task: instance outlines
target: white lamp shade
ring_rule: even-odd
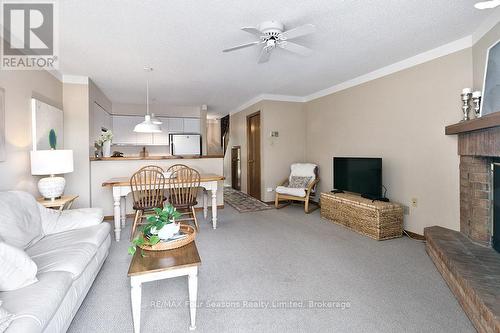
[[[147,133],[162,133],[161,128],[158,124],[154,124],[151,120],[151,119],[150,115],[145,115],[145,121],[141,123],[136,125],[134,128],[134,132]]]
[[[68,173],[73,172],[74,168],[73,163],[73,150],[38,150],[36,151],[31,151],[31,171],[32,175],[52,175]]]

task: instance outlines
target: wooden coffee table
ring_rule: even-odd
[[[190,330],[195,330],[195,326],[197,295],[197,280],[198,266],[202,263],[195,243],[194,241],[187,245],[176,249],[165,251],[144,251],[146,256],[142,258],[140,249],[137,250],[132,259],[128,273],[131,285],[131,297],[134,332],[136,333],[140,332],[141,298],[141,291],[142,283],[187,275],[188,281],[190,312]]]

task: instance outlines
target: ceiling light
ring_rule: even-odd
[[[158,123],[153,122],[149,113],[149,80],[147,80],[146,85],[146,111],[145,120],[134,127],[134,132],[145,133],[158,133],[162,132],[161,128]],[[148,67],[144,67],[144,71],[151,72],[152,68]]]
[[[491,9],[496,7],[500,5],[500,0],[491,0],[489,1],[485,1],[476,3],[474,6],[477,9]]]

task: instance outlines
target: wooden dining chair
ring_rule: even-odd
[[[186,221],[193,221],[197,230],[198,230],[198,223],[194,207],[197,203],[197,196],[200,185],[200,176],[199,172],[191,168],[184,166],[185,167],[180,167],[173,171],[167,181],[168,185],[167,187],[168,201],[183,215],[177,220],[181,222]]]
[[[167,172],[172,172],[172,173],[180,169],[185,168],[190,168],[186,165],[182,164],[175,164],[171,166],[167,169],[167,171],[165,172],[169,173]]]
[[[155,168],[150,168],[144,167],[133,174],[130,180],[130,185],[132,190],[133,206],[135,213],[134,221],[132,226],[131,235],[131,240],[134,237],[137,226],[143,224],[142,220],[145,215],[152,212],[154,208],[163,208],[165,197],[165,178],[163,172]]]
[[[145,166],[140,169],[141,170],[145,169],[150,170],[156,170],[163,173],[164,171],[164,169],[162,167],[154,165],[147,165],[149,166]]]

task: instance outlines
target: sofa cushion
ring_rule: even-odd
[[[23,288],[14,291],[0,292],[0,297],[3,301],[3,307],[15,316],[8,329],[7,332],[41,332],[51,319],[68,292],[72,282],[71,274],[64,272],[50,272],[38,274],[38,282]]]
[[[89,243],[99,247],[109,234],[111,228],[109,223],[102,223],[97,225],[79,229],[75,229],[53,234],[47,235],[26,250],[27,253],[31,255],[38,254],[59,248],[62,246],[72,245],[78,243]]]
[[[41,220],[43,231],[45,235],[57,233],[74,229],[84,228],[101,224],[103,217],[103,212],[101,208],[87,208],[75,209],[60,211],[48,209],[40,205],[39,208],[41,216]]]
[[[95,255],[98,247],[90,243],[79,242],[62,246],[56,243],[46,242],[38,246],[27,249],[27,252],[38,266],[38,272],[42,273],[54,271],[58,271],[69,272],[74,280],[78,278]]]
[[[304,188],[294,188],[282,186],[278,186],[275,191],[276,191],[276,193],[294,196],[299,197],[305,197],[306,195],[306,189]]]
[[[34,243],[42,237],[42,231],[40,215],[37,203],[33,196],[25,192],[17,191],[10,191],[8,192],[0,192],[0,237],[4,239],[6,243],[17,247],[23,249],[27,248],[30,244]]]
[[[18,289],[29,285],[36,282],[37,266],[29,256],[22,250],[14,246],[8,244],[4,242],[0,242],[0,291],[6,291]]]

